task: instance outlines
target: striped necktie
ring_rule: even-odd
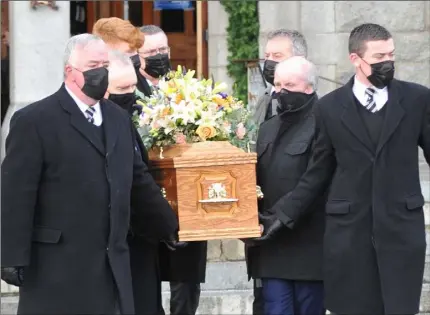
[[[92,123],[93,125],[94,121],[94,115],[96,111],[96,110],[93,106],[89,106],[87,110],[86,108],[86,111],[85,111],[88,122]]]
[[[376,103],[374,99],[374,95],[376,91],[372,88],[368,88],[365,90],[365,94],[367,98],[366,105],[365,104],[366,109],[373,113],[375,113],[377,110]]]

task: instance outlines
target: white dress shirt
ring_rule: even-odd
[[[82,102],[72,91],[65,86],[66,90],[75,102],[83,114],[86,119],[87,117],[86,110],[90,107]],[[93,115],[94,120],[93,124],[97,126],[101,125],[103,120],[102,117],[101,109],[100,104],[98,101],[96,104],[92,106],[95,110],[94,114]]]
[[[364,106],[366,106],[368,97],[365,92],[368,87],[366,85],[361,82],[355,77],[354,79],[353,92],[358,101]],[[378,111],[384,107],[388,100],[388,92],[387,87],[385,87],[381,89],[379,89],[373,86],[371,86],[375,91],[373,98],[376,104],[377,111]]]

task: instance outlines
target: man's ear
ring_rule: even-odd
[[[108,99],[110,94],[107,90],[104,96],[105,99]]]
[[[355,53],[351,53],[349,56],[349,58],[351,62],[356,68],[360,66],[360,60],[361,58]]]

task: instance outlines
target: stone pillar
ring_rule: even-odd
[[[58,1],[59,10],[55,11],[47,7],[42,7],[35,10],[31,9],[29,1],[9,1],[10,53],[10,92],[11,102],[2,127],[2,142],[1,155],[3,160],[5,140],[9,130],[10,119],[14,112],[36,101],[44,98],[56,91],[61,85],[63,78],[63,56],[66,42],[70,36],[70,3],[66,1]],[[1,281],[1,293],[16,291],[18,289]]]
[[[8,133],[10,119],[15,111],[22,108],[55,92],[61,85],[63,78],[63,55],[66,43],[70,36],[70,3],[66,1],[57,1],[59,9],[55,11],[47,7],[40,7],[34,10],[30,7],[30,1],[9,1],[10,53],[10,105],[2,126],[2,142],[1,155],[3,160],[5,139]]]
[[[208,1],[208,10],[209,14],[208,25],[208,47],[209,79],[213,75],[215,81],[224,82],[231,88],[233,85],[233,80],[229,76],[227,72],[228,57],[227,40],[228,15],[220,1]]]

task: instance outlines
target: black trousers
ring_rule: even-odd
[[[253,307],[253,315],[264,315],[264,303],[262,287],[262,283],[261,279],[254,279],[253,282],[253,292],[254,296]]]
[[[170,302],[170,315],[195,315],[199,304],[200,294],[201,292],[200,283],[186,282],[170,282],[171,299]]]

